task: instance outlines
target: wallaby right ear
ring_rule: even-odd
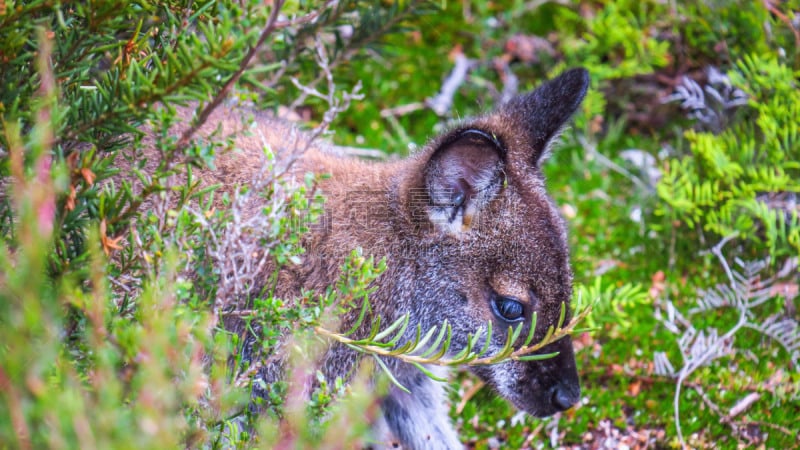
[[[526,134],[530,147],[525,150],[528,154],[522,155],[512,155],[512,157],[520,156],[526,159],[530,164],[539,165],[540,161],[546,156],[550,146],[560,133],[566,123],[578,108],[586,94],[590,81],[588,73],[584,68],[577,68],[566,71],[557,77],[546,82],[530,93],[513,98],[499,111],[507,122],[515,129]]]
[[[468,230],[474,221],[476,214],[498,194],[504,182],[503,162],[504,150],[500,143],[491,135],[476,129],[457,130],[435,150],[426,165],[424,173],[425,187],[429,198],[428,217],[435,228],[446,231],[453,236]]]

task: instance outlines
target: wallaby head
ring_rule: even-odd
[[[457,128],[433,141],[404,172],[398,189],[400,218],[415,230],[411,234],[416,250],[408,253],[406,264],[414,268],[412,278],[402,285],[408,291],[397,295],[399,311],[412,314],[412,323],[420,323],[424,329],[446,321],[453,327],[453,350],[463,348],[467,334],[491,321],[493,325],[492,352],[503,347],[509,327],[523,324],[522,338],[527,335],[533,315],[537,316],[535,339],[542,339],[548,327],[557,325],[563,303],[568,315],[572,280],[564,221],[546,191],[541,167],[551,146],[584,97],[589,81],[586,70],[576,68],[546,83],[531,93],[517,97],[491,114],[464,122]],[[473,372],[519,408],[535,416],[546,416],[568,408],[578,401],[580,389],[571,340],[567,337],[543,349],[542,353],[559,352],[554,358],[531,362],[511,361],[496,365],[474,367]]]
[[[535,314],[534,343],[543,338],[548,328],[557,325],[563,306],[569,319],[572,273],[570,267],[565,224],[547,193],[541,167],[552,144],[583,99],[589,83],[587,71],[576,68],[544,84],[531,93],[515,98],[492,113],[465,122],[434,140],[412,158],[388,164],[368,164],[312,154],[305,157],[303,166],[332,174],[321,186],[327,194],[328,225],[311,234],[307,263],[315,267],[301,284],[322,286],[332,281],[339,260],[322,256],[361,247],[366,254],[386,258],[387,269],[376,282],[376,290],[370,297],[371,308],[388,322],[409,314],[408,339],[412,339],[418,326],[425,331],[446,321],[452,328],[451,351],[456,352],[466,347],[468,336],[491,322],[493,329],[488,355],[503,349],[510,327],[523,326],[519,346],[528,334]],[[580,388],[571,339],[566,337],[542,349],[540,353],[558,352],[554,358],[526,362],[514,360],[494,365],[472,367],[474,373],[519,408],[540,418],[569,408],[579,400]],[[385,361],[395,376],[411,393],[392,388],[382,403],[383,415],[378,434],[390,436],[406,448],[456,448],[460,446],[447,417],[441,386],[424,377],[417,369],[397,361]],[[352,364],[355,352],[333,350],[323,363],[335,377]],[[344,317],[344,327],[353,319]]]

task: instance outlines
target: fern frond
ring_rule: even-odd
[[[676,372],[673,366],[669,360],[665,352],[654,352],[654,373],[659,376],[674,377]]]
[[[781,315],[774,315],[767,318],[763,323],[757,324],[748,323],[746,326],[757,331],[773,340],[784,348],[795,367],[798,367],[798,362],[800,362],[800,325],[797,321]]]
[[[698,314],[725,307],[729,307],[741,310],[749,310],[765,302],[774,297],[770,292],[770,285],[776,281],[774,279],[762,280],[759,273],[766,266],[766,261],[761,261],[745,263],[740,260],[736,260],[742,271],[731,270],[731,283],[719,284],[708,290],[703,289],[699,290],[695,306],[688,311],[690,315]]]

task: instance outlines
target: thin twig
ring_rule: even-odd
[[[800,433],[796,430],[791,430],[783,426],[777,424],[766,422],[760,421],[756,421],[747,420],[739,422],[742,426],[754,426],[770,428],[783,433],[789,436],[793,436],[796,442],[800,442]],[[793,447],[794,449],[798,448],[797,446]]]
[[[800,31],[796,28],[794,26],[791,20],[768,0],[764,0],[764,5],[770,12],[776,16],[789,27],[793,34],[795,39],[796,50],[800,48]]]
[[[346,44],[346,48],[341,50],[337,55],[337,58],[330,62],[329,69],[333,71],[342,61],[350,61],[355,54],[377,39],[405,18],[405,13],[399,14],[382,24],[381,28],[374,31],[360,40],[349,40]],[[287,64],[284,64],[273,76],[269,85],[277,84],[277,80],[284,75],[283,74],[289,65],[297,56],[300,46],[295,46],[295,48],[287,59]],[[314,87],[324,79],[327,78],[327,74],[323,72],[318,75],[310,82],[304,85],[310,87]],[[290,108],[291,109],[304,102],[307,97],[302,93],[293,103]],[[418,2],[412,1],[406,5],[405,12],[412,11]]]
[[[455,66],[443,84],[440,93],[433,97],[426,100],[426,105],[432,109],[438,116],[443,116],[449,112],[452,106],[454,97],[457,90],[464,82],[469,71],[475,63],[460,52],[455,56]]]
[[[718,405],[711,400],[701,385],[695,384],[693,387],[700,396],[704,403],[716,414],[721,418],[721,422],[726,424],[731,427],[733,432],[738,435],[740,432],[739,427],[734,423],[729,420],[726,420],[726,416],[719,407]]]
[[[478,392],[485,386],[485,382],[481,380],[477,380],[463,395],[461,399],[456,407],[456,414],[459,415],[461,414],[466,405],[472,398]]]
[[[402,116],[417,111],[422,110],[426,108],[425,104],[421,102],[415,102],[413,103],[407,104],[381,110],[380,115],[382,118]]]
[[[181,153],[185,150],[194,134],[202,127],[208,119],[213,111],[218,107],[227,96],[235,84],[242,76],[259,49],[275,29],[279,12],[283,5],[285,0],[274,0],[271,12],[266,25],[255,45],[251,47],[246,55],[240,64],[239,68],[228,80],[222,88],[198,115],[196,119],[191,126],[184,131],[176,144],[176,152]]]
[[[737,402],[730,410],[726,417],[727,421],[732,419],[746,410],[754,403],[761,398],[761,394],[757,392],[752,392]]]
[[[280,21],[275,24],[275,29],[294,28],[299,25],[304,25],[315,21],[322,11],[338,5],[338,0],[331,0],[319,7],[319,9],[314,10],[303,16],[288,20]]]
[[[331,150],[344,156],[368,158],[384,160],[390,156],[385,151],[377,149],[361,148],[360,147],[344,146],[335,145],[331,147]]]
[[[597,150],[595,142],[590,142],[583,136],[579,135],[577,138],[582,147],[592,156],[596,158],[598,162],[615,172],[619,173],[627,178],[637,186],[644,191],[649,192],[653,190],[653,188],[624,168],[615,163]]]

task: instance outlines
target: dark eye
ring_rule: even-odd
[[[508,297],[495,296],[493,300],[492,305],[495,314],[502,319],[509,322],[517,322],[523,320],[524,308],[521,302],[516,299]]]

